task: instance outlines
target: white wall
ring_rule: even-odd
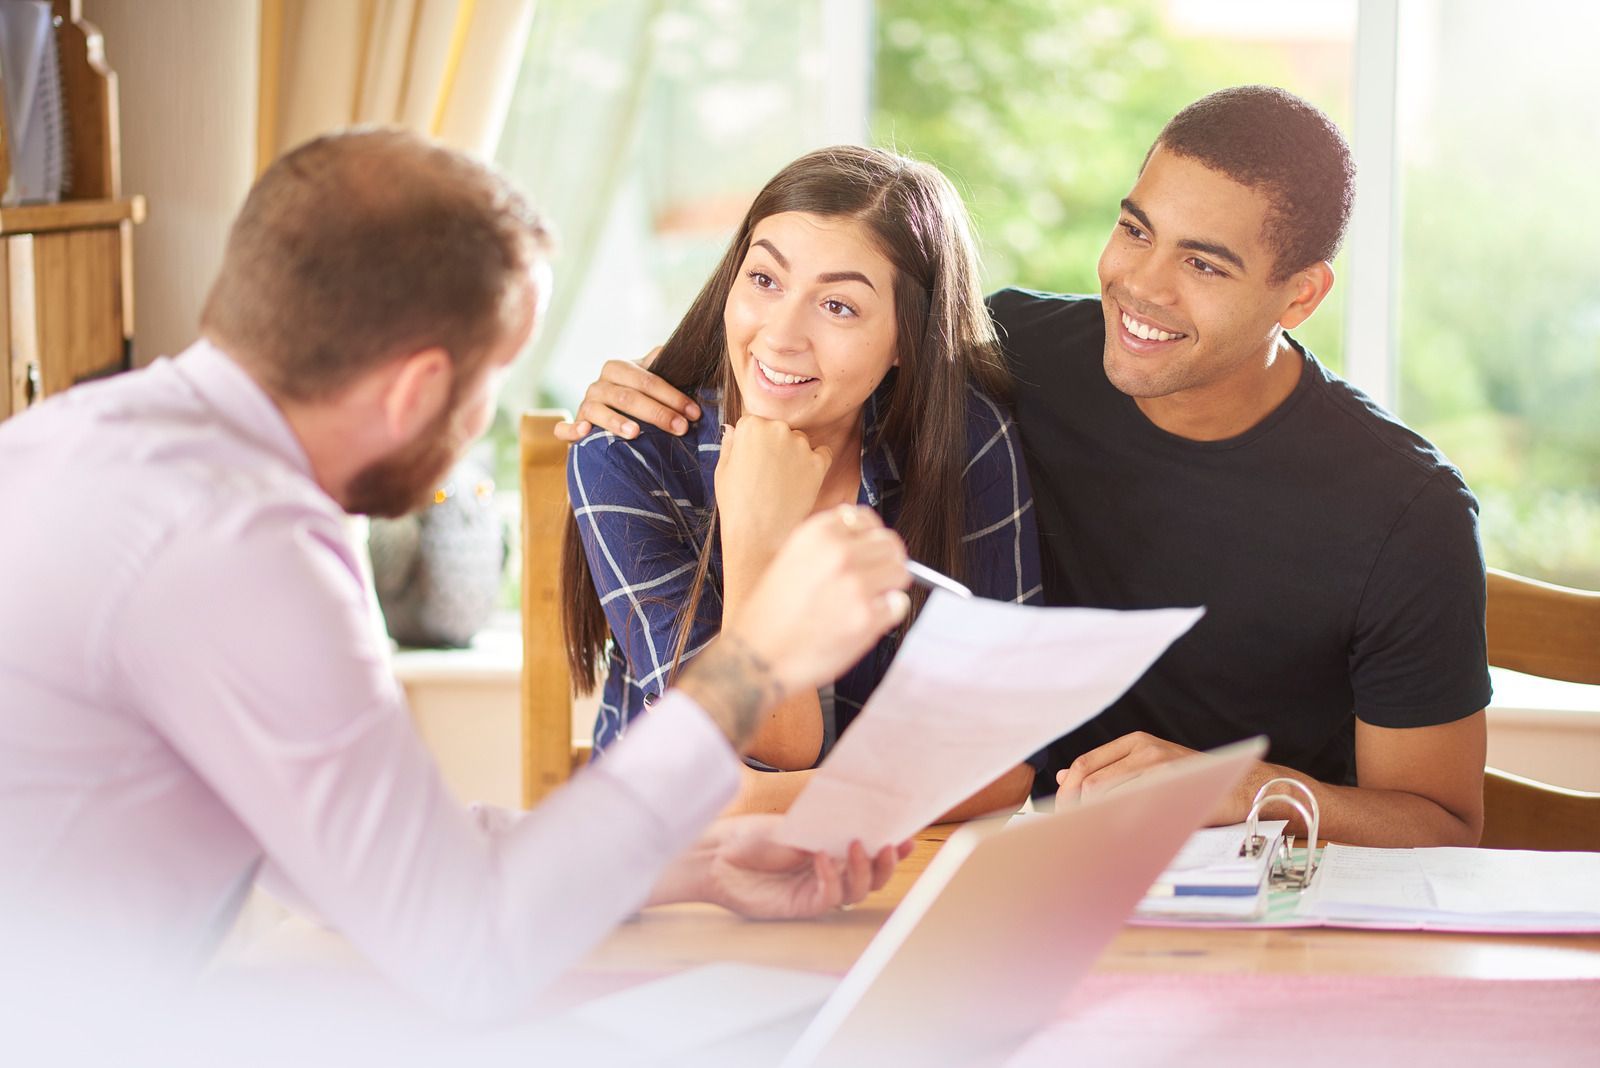
[[[83,0],[84,17],[103,31],[107,64],[119,75],[123,191],[146,196],[149,216],[134,235],[135,359],[140,363],[181,350],[195,338],[200,307],[219,264],[227,229],[254,176],[260,0]]]
[[[432,750],[452,791],[463,801],[481,801],[516,809],[521,804],[520,633],[492,626],[479,633],[471,649],[454,651],[406,650],[395,655],[395,670],[405,689],[419,733]],[[1571,789],[1600,792],[1600,687],[1558,683],[1494,669],[1495,704],[1488,711],[1488,766]],[[599,697],[593,693],[574,702],[573,738],[590,740]]]

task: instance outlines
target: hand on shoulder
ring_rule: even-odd
[[[701,417],[701,409],[693,400],[648,369],[660,349],[659,345],[639,361],[609,360],[602,367],[600,377],[587,388],[574,420],[558,423],[553,432],[557,438],[574,444],[595,429],[607,431],[629,440],[638,436],[641,423],[655,426],[676,436],[687,432],[689,423]]]

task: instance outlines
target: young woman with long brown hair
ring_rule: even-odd
[[[981,294],[966,212],[953,187],[935,168],[881,150],[844,146],[809,153],[782,169],[757,196],[718,267],[651,366],[653,371],[698,400],[702,417],[682,438],[648,427],[630,438],[594,433],[572,447],[568,469],[573,515],[565,545],[563,576],[567,653],[580,688],[606,675],[595,735],[597,753],[620,736],[718,630],[722,615],[740,604],[786,534],[809,514],[845,503],[870,505],[902,536],[912,557],[965,582],[980,596],[1031,603],[1040,597],[1038,553],[1030,493],[1015,427],[1005,406],[1010,387]],[[892,634],[832,686],[792,698],[774,711],[757,735],[738,808],[776,810],[786,806],[886,671],[904,630]],[[1021,802],[1031,785],[1032,771],[1023,764],[968,802],[962,815]]]

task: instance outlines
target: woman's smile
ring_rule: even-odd
[[[780,392],[812,383],[818,381],[818,377],[780,371],[760,359],[755,359],[756,365],[760,372],[760,379],[767,385]]]

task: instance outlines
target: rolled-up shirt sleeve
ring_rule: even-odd
[[[455,1015],[480,1018],[515,1012],[643,902],[667,863],[691,844],[736,791],[738,759],[723,736],[693,701],[672,693],[607,756],[522,819],[495,827],[477,822],[449,792],[417,734],[367,611],[364,586],[338,520],[314,509],[288,507],[193,517],[146,569],[105,627],[107,683],[155,728],[259,843],[267,861],[296,887],[322,918],[343,933],[391,978]]]

